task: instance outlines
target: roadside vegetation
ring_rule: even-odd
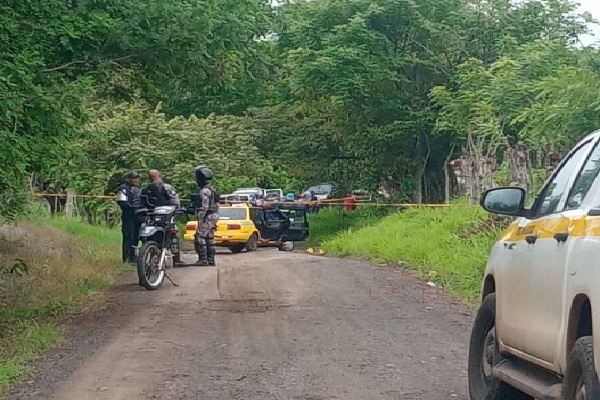
[[[110,286],[119,272],[124,268],[120,259],[120,236],[118,231],[92,225],[73,219],[42,217],[22,219],[15,225],[0,226],[0,254],[2,258],[0,265],[0,394],[6,389],[8,384],[30,373],[28,365],[45,351],[64,340],[60,324],[61,318],[79,309],[92,297]]]
[[[390,214],[393,210],[380,207],[369,206],[365,207],[359,207],[355,210],[351,212],[347,212],[340,207],[333,207],[321,209],[318,213],[309,214],[309,224],[310,231],[309,244],[312,246],[317,246],[331,239],[340,233],[349,230],[354,230],[377,223],[383,217]]]
[[[482,209],[457,202],[453,207],[443,208],[414,208],[390,215],[372,223],[361,221],[358,215],[353,227],[349,227],[332,235],[324,235],[323,247],[330,255],[366,258],[378,263],[401,263],[410,271],[422,278],[430,280],[454,295],[469,302],[475,301],[480,290],[481,280],[488,255],[492,245],[506,225],[506,220],[497,221],[493,219]]]

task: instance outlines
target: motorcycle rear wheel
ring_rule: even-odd
[[[162,250],[156,241],[148,241],[141,247],[137,260],[137,268],[139,283],[148,290],[157,290],[162,284],[165,278],[166,260],[163,260],[162,265],[159,265],[162,252]]]

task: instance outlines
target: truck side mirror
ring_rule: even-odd
[[[522,214],[526,197],[526,192],[523,188],[517,187],[499,187],[497,188],[489,189],[482,195],[481,206],[487,211],[491,213],[503,215],[518,216]]]

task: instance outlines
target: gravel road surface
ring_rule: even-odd
[[[71,322],[70,343],[52,352],[37,367],[36,377],[15,390],[9,399],[96,400],[180,399],[193,400],[272,400],[388,399],[417,400],[468,399],[466,384],[466,365],[468,338],[474,313],[399,269],[373,266],[364,262],[320,257],[298,252],[290,253],[267,249],[256,252],[236,254],[218,253],[218,267],[191,267],[172,270],[171,275],[179,288],[166,281],[159,291],[150,292],[137,286],[135,272],[127,273],[111,294],[105,308],[81,314]]]

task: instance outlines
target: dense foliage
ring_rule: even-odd
[[[586,31],[590,16],[577,16],[571,0],[324,0],[277,2],[277,6],[262,0],[105,0],[28,2],[9,0],[0,5],[0,137],[1,216],[18,214],[27,191],[73,188],[79,193],[98,194],[112,193],[127,168],[159,168],[184,196],[191,188],[192,166],[203,161],[214,167],[223,191],[246,185],[274,186],[296,191],[309,184],[332,180],[342,189],[356,188],[375,189],[383,185],[403,200],[443,201],[447,161],[460,155],[469,142],[501,160],[503,151],[521,141],[529,145],[541,168],[549,151],[559,152],[600,125],[600,59],[596,50],[578,46],[578,37]],[[108,206],[103,202],[87,202],[91,211]]]

